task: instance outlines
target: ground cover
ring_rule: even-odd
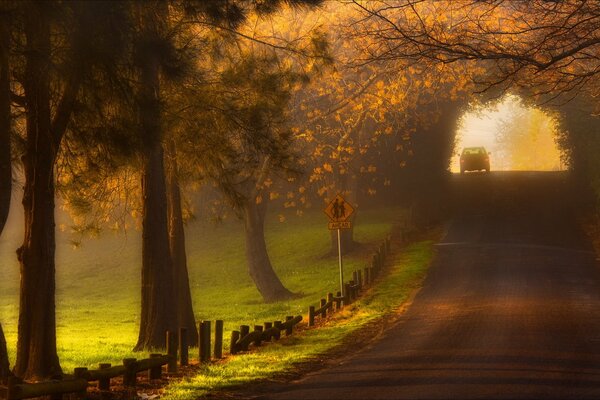
[[[195,311],[198,319],[224,319],[226,333],[243,323],[252,324],[281,318],[286,315],[306,313],[306,304],[337,287],[337,258],[327,255],[329,248],[329,233],[326,229],[326,218],[319,209],[297,217],[292,213],[273,213],[267,221],[267,241],[273,263],[284,284],[291,290],[303,295],[292,301],[264,304],[246,272],[242,227],[239,221],[232,220],[219,224],[192,222],[186,231],[191,285]],[[132,231],[126,235],[107,233],[97,239],[84,241],[80,248],[74,249],[70,244],[71,237],[65,233],[59,233],[57,240],[57,330],[59,354],[63,368],[68,373],[76,366],[96,367],[99,362],[120,363],[124,357],[143,357],[131,351],[137,337],[140,288],[140,232]],[[11,223],[0,239],[0,264],[2,271],[0,282],[0,316],[7,338],[10,356],[13,363],[17,331],[19,275],[15,252],[22,238],[20,219],[13,216]],[[356,239],[364,246],[344,259],[346,272],[364,267],[368,255],[390,231],[393,224],[403,217],[399,208],[359,211],[356,223]]]
[[[194,376],[186,378],[168,386],[162,398],[170,400],[194,399],[215,391],[240,388],[248,384],[288,375],[298,368],[348,344],[348,338],[373,322],[387,318],[402,306],[421,284],[433,256],[433,241],[421,241],[409,245],[400,251],[396,250],[389,261],[387,270],[382,278],[357,302],[346,308],[317,328],[304,330],[300,333],[280,341],[256,349],[249,353],[237,355],[216,363],[200,367]]]

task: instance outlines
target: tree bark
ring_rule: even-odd
[[[27,378],[42,378],[61,373],[56,346],[55,305],[55,274],[54,165],[60,141],[60,134],[52,131],[51,119],[49,78],[48,74],[50,63],[50,30],[48,21],[38,7],[31,7],[26,19],[25,32],[27,46],[24,85],[27,109],[26,118],[26,149],[23,158],[23,165],[25,180],[23,202],[25,221],[25,232],[23,245],[17,250],[21,273],[20,308],[18,330],[17,358],[14,371],[16,375]]]
[[[167,202],[161,120],[160,93],[160,68],[159,49],[152,47],[152,41],[160,37],[167,15],[166,4],[158,1],[151,3],[140,3],[140,10],[144,48],[140,49],[140,70],[139,109],[141,125],[141,134],[144,145],[144,161],[142,187],[143,203],[142,226],[143,231],[142,244],[142,297],[140,327],[138,341],[134,350],[139,350],[165,347],[165,331],[176,329],[176,310],[174,306],[172,265],[169,244]]]
[[[198,332],[194,315],[191,295],[189,281],[185,243],[185,232],[182,214],[181,197],[178,175],[178,168],[174,141],[170,141],[167,147],[167,192],[169,235],[169,244],[173,270],[174,297],[176,304],[178,327],[186,327],[191,343],[197,343]]]
[[[167,216],[167,204],[162,145],[158,142],[146,156],[142,186],[143,198],[142,233],[142,294],[141,315],[139,335],[135,350],[140,350],[165,347],[165,331],[176,329],[176,311],[174,302],[172,265],[170,255]]]
[[[11,130],[11,111],[9,59],[10,33],[10,19],[7,13],[0,14],[0,234],[1,234],[8,217],[10,206],[12,187],[11,148],[10,136]]]
[[[245,237],[246,245],[246,256],[249,273],[256,286],[263,298],[267,302],[272,302],[291,298],[295,295],[284,287],[280,280],[273,269],[267,250],[264,232],[264,225],[267,205],[265,200],[257,204],[254,197],[249,199],[244,206]]]
[[[0,324],[0,383],[5,383],[8,376],[10,376],[10,370],[6,342],[2,327]]]
[[[9,66],[10,26],[10,19],[6,13],[0,15],[0,236],[1,236],[9,214],[12,188],[11,151],[10,137],[11,131],[10,77]],[[4,381],[9,373],[9,363],[5,337],[0,322],[0,381]]]

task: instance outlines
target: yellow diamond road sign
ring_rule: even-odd
[[[327,215],[332,223],[336,223],[345,222],[355,211],[351,204],[345,201],[345,200],[342,196],[338,194],[327,206],[324,211]]]

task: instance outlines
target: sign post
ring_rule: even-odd
[[[348,219],[355,211],[351,204],[347,203],[341,195],[337,194],[335,198],[327,206],[324,211],[329,218],[328,228],[331,230],[337,230],[339,266],[340,278],[340,291],[344,297],[345,296],[344,289],[344,284],[343,265],[341,243],[341,229],[352,229],[352,222],[348,220]]]

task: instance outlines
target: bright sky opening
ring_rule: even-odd
[[[526,106],[522,102],[520,98],[512,95],[507,95],[497,104],[474,107],[461,118],[456,138],[455,154],[451,161],[451,172],[459,172],[459,155],[463,148],[484,146],[490,154],[491,170],[531,170],[540,171],[563,170],[565,166],[561,159],[561,153],[556,142],[556,137],[558,130],[558,122],[553,116],[539,108]]]

